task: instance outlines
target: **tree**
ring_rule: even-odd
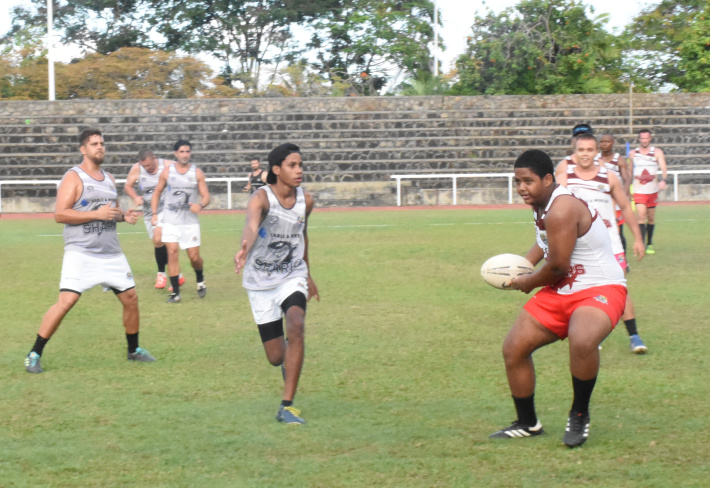
[[[454,94],[556,94],[579,93],[611,93],[625,90],[621,60],[621,49],[615,37],[603,28],[609,17],[605,14],[591,19],[588,13],[594,11],[579,0],[523,0],[518,4],[497,14],[490,11],[483,17],[477,16],[465,52],[456,62],[459,80],[452,88]]]

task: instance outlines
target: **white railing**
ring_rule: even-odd
[[[457,179],[462,178],[499,178],[503,177],[508,178],[508,203],[512,205],[513,199],[513,181],[514,173],[488,173],[474,174],[459,173],[455,174],[421,174],[399,175],[392,175],[391,178],[396,180],[396,184],[397,206],[401,206],[401,182],[404,178],[406,180],[413,179],[437,179],[448,178],[452,179],[452,204],[457,206]],[[678,201],[678,175],[705,174],[710,174],[710,170],[671,170],[666,173],[673,176],[673,201]]]
[[[62,180],[38,180],[0,180],[0,214],[2,211],[2,189],[3,185],[42,185],[58,187],[61,181]],[[227,195],[228,209],[232,209],[232,182],[246,182],[250,179],[246,177],[210,177],[206,178],[206,182],[227,182]],[[124,184],[127,179],[116,179],[116,184]]]

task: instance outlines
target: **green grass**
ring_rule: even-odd
[[[547,435],[535,439],[491,441],[486,437],[515,418],[500,353],[502,340],[527,297],[521,293],[499,291],[485,285],[479,275],[480,264],[491,255],[505,252],[524,253],[534,241],[530,210],[438,210],[315,212],[310,223],[312,272],[320,289],[321,303],[309,302],[307,321],[307,357],[296,402],[308,424],[299,428],[274,422],[282,387],[280,371],[267,363],[239,276],[234,276],[233,263],[244,215],[206,215],[201,218],[208,298],[199,301],[184,253],[180,256],[187,279],[181,305],[163,304],[168,292],[154,290],[154,259],[143,225],[120,225],[122,245],[136,277],[141,309],[141,344],[159,358],[156,364],[127,363],[118,299],[95,288],[85,294],[44,350],[42,375],[27,375],[21,363],[32,344],[43,314],[56,298],[62,254],[61,226],[50,220],[0,220],[0,334],[0,487],[480,487],[601,486],[628,487],[708,486],[710,449],[707,443],[710,341],[706,285],[710,223],[707,206],[660,206],[655,240],[657,254],[631,266],[630,289],[636,304],[639,329],[651,352],[645,356],[631,355],[623,323],[604,343],[601,374],[592,401],[591,439],[581,449],[569,450],[561,442],[571,398],[566,342],[552,345],[534,354],[538,372],[537,407]]]

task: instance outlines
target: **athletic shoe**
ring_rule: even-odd
[[[205,282],[199,282],[201,283],[197,283],[197,293],[199,297],[200,298],[204,298],[206,295],[207,288]]]
[[[651,246],[650,244],[646,246],[646,251],[645,249],[646,254],[652,255],[655,254],[655,251],[652,245]]]
[[[180,274],[179,277],[178,282],[179,286],[182,286],[186,281],[186,280],[182,274]],[[171,285],[168,290],[172,292],[173,291],[173,287]]]
[[[181,301],[181,297],[180,295],[176,293],[172,293],[168,299],[167,299],[166,303],[178,303]]]
[[[538,436],[544,433],[543,427],[539,420],[537,422],[535,426],[531,427],[525,425],[516,420],[510,426],[496,432],[495,432],[489,436],[489,438],[496,439],[521,438],[525,437]]]
[[[130,361],[145,362],[153,362],[157,360],[146,350],[142,348],[138,347],[134,353],[128,353],[126,358]]]
[[[291,406],[287,407],[281,405],[278,412],[276,418],[278,422],[297,425],[304,424],[306,421],[299,417],[301,411]]]
[[[163,289],[165,288],[167,284],[167,280],[166,276],[162,274],[158,274],[156,278],[155,288],[158,289]]]
[[[588,413],[584,415],[578,412],[570,411],[565,433],[563,440],[564,444],[571,448],[581,446],[587,439],[589,432],[590,417]]]
[[[32,373],[41,373],[44,371],[41,367],[40,360],[40,356],[36,352],[32,351],[27,356],[24,361],[25,366],[27,372]]]
[[[632,353],[639,354],[645,354],[648,350],[647,346],[644,343],[638,334],[630,335],[630,348]]]

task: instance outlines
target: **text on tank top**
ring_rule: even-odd
[[[308,276],[308,268],[304,259],[305,245],[306,204],[304,191],[301,187],[296,187],[296,201],[293,207],[289,209],[283,207],[269,185],[258,190],[266,192],[269,203],[269,209],[259,229],[257,238],[247,257],[247,261],[244,268],[243,287],[252,290],[262,290],[273,289],[288,279]]]
[[[187,171],[183,175],[178,171],[177,164],[172,164],[169,168],[169,170],[165,192],[163,222],[178,225],[195,224],[199,223],[198,215],[190,211],[190,205],[200,202],[201,198],[199,194],[197,181],[196,168],[194,165],[190,165]]]
[[[143,216],[148,219],[153,215],[151,204],[154,190],[159,180],[160,175],[164,169],[164,159],[158,159],[158,166],[156,172],[152,174],[147,171],[144,167],[139,165],[140,169],[139,178],[139,187],[142,192],[143,202]],[[163,212],[164,202],[164,192],[160,197],[158,208],[158,213]]]
[[[89,222],[75,225],[65,224],[63,233],[65,245],[65,251],[75,251],[87,253],[110,255],[120,254],[121,251],[116,231],[116,220],[94,220]],[[69,170],[75,172],[81,180],[82,186],[82,193],[71,209],[80,212],[87,212],[99,209],[107,204],[116,207],[117,191],[114,181],[107,172],[102,170],[103,180],[95,180],[77,165]]]
[[[581,291],[588,288],[607,285],[626,285],[623,270],[619,266],[612,250],[609,234],[606,227],[595,210],[590,209],[584,200],[580,200],[588,209],[592,218],[590,227],[584,235],[577,237],[570,261],[570,267],[565,277],[549,287],[559,294],[567,295]],[[573,197],[572,193],[561,185],[554,190],[546,207],[541,214],[537,208],[533,209],[536,231],[537,244],[543,251],[545,259],[548,259],[549,249],[545,224],[545,218],[555,199],[565,195]]]

